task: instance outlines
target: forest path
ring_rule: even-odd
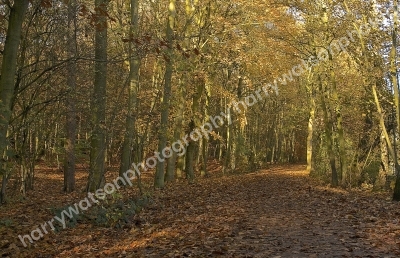
[[[399,205],[391,202],[386,198],[370,196],[361,192],[353,193],[321,187],[310,179],[305,172],[304,166],[293,166],[291,167],[280,167],[249,174],[202,180],[198,183],[188,187],[176,186],[160,195],[156,203],[148,208],[140,215],[146,222],[142,231],[130,237],[132,250],[127,252],[128,256],[133,251],[133,257],[342,257],[400,257],[400,242]]]
[[[17,247],[13,244],[1,247],[12,257],[155,257],[289,257],[400,257],[400,203],[391,202],[389,194],[380,194],[361,191],[346,191],[322,186],[306,174],[304,165],[274,167],[252,173],[223,176],[216,172],[211,172],[210,177],[198,179],[194,184],[190,185],[184,180],[168,185],[164,190],[154,192],[151,203],[129,221],[128,225],[121,229],[99,227],[81,222],[76,227],[63,230],[56,234],[49,234],[29,248]],[[3,235],[15,239],[16,235],[36,225],[38,221],[50,218],[49,203],[39,203],[36,197],[30,201],[15,207],[15,215],[10,214],[19,224],[12,234],[6,231]],[[143,180],[147,186],[152,186],[152,176],[149,172]],[[30,224],[23,226],[24,221],[16,220],[21,216],[30,217]],[[53,206],[66,196],[60,192],[58,198],[52,197]],[[43,184],[48,190],[39,191],[51,195],[50,181],[49,185]],[[68,203],[78,200],[78,196],[70,195]],[[24,211],[24,215],[18,215],[17,211]],[[40,216],[34,216],[37,211],[42,212]],[[79,183],[84,186],[82,178]]]

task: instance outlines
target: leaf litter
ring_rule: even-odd
[[[66,195],[50,186],[55,184],[54,179],[62,180],[62,175],[56,175],[50,180],[38,179],[39,187],[28,196],[27,200],[0,207],[2,225],[0,227],[0,257],[255,257],[400,257],[400,204],[390,201],[389,194],[374,193],[358,190],[347,191],[340,189],[332,189],[311,178],[306,174],[304,166],[280,166],[252,173],[225,176],[218,172],[212,172],[207,178],[200,178],[192,185],[183,180],[168,185],[163,191],[151,191],[151,202],[121,227],[101,227],[88,223],[79,223],[73,228],[68,228],[56,233],[52,233],[24,248],[18,238],[18,234],[26,234],[40,223],[52,217],[49,207],[67,205],[77,201],[83,195],[79,193]],[[126,198],[137,196],[136,190],[128,189],[120,194]],[[151,188],[152,175],[148,174],[143,180],[147,190]],[[84,186],[85,176],[78,176],[78,185]],[[8,218],[11,222],[4,226]]]

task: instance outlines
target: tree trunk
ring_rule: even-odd
[[[329,94],[323,88],[322,83],[320,78],[319,78],[321,97],[322,110],[323,110],[325,126],[325,136],[328,155],[330,165],[331,169],[331,185],[336,188],[339,184],[338,176],[336,168],[336,160],[334,151],[333,130],[332,118],[329,116],[326,101],[327,103],[327,98],[325,95]]]
[[[28,6],[29,0],[20,0],[18,1],[14,1],[14,5],[11,9],[8,25],[7,34],[3,52],[0,82],[0,157],[0,175],[2,175],[2,190],[0,194],[0,205],[5,199],[5,184],[7,181],[5,167],[3,161],[3,155],[8,144],[7,139],[7,133],[13,107],[11,105],[15,93],[14,90],[14,84],[17,65],[17,61],[18,51],[22,35],[22,25]]]
[[[185,170],[187,179],[189,183],[193,183],[194,181],[194,159],[196,147],[197,143],[191,140],[187,148],[185,159],[186,159],[186,163]]]
[[[386,140],[387,145],[390,155],[393,159],[393,160],[395,167],[395,172],[397,176],[399,172],[400,171],[400,167],[396,158],[395,159],[396,155],[395,152],[385,125],[385,121],[384,118],[378,97],[376,88],[376,84],[373,84],[372,89],[374,97],[375,102],[376,104],[379,117],[380,124],[384,137]],[[396,181],[395,190],[393,196],[393,200],[398,201],[400,200],[400,196],[400,192],[396,192],[396,186],[399,182],[399,177],[398,175]]]
[[[88,192],[93,192],[100,188],[104,184],[105,164],[106,134],[106,127],[105,120],[107,73],[107,10],[108,0],[95,0],[96,19],[95,32],[95,67],[94,90],[91,108],[92,125],[93,129],[91,137],[90,162],[90,171],[87,189]]]
[[[208,172],[207,170],[207,166],[209,154],[209,140],[204,136],[202,140],[202,158],[203,158],[202,162],[201,175],[203,176],[207,176]],[[209,119],[208,111],[211,94],[210,90],[209,83],[207,80],[205,83],[205,92],[206,96],[204,106],[204,115],[203,124],[205,124]]]
[[[226,127],[225,149],[224,161],[222,170],[224,175],[226,172],[227,174],[230,159],[232,155],[234,155],[231,150],[232,138],[231,132],[232,130],[232,125],[228,124],[230,123],[225,123]],[[231,116],[230,107],[226,105],[226,97],[223,99],[225,99],[226,113],[229,121],[231,118]]]
[[[397,132],[400,133],[400,115],[399,92],[398,78],[397,67],[397,47],[398,27],[397,29],[398,23],[398,1],[396,0],[392,2],[394,2],[394,12],[393,16],[394,24],[392,34],[392,47],[390,57],[391,55],[391,70],[390,68],[393,90],[394,88],[394,95],[396,112]],[[396,181],[393,196],[393,200],[400,201],[400,171],[396,168]],[[394,163],[397,164],[397,158]],[[396,137],[394,140],[396,141]]]
[[[344,136],[343,121],[339,99],[337,89],[336,74],[335,76],[334,68],[332,62],[333,62],[333,58],[331,54],[329,54],[329,58],[331,63],[330,66],[330,78],[332,86],[331,91],[332,89],[332,95],[334,103],[336,122],[337,133],[339,154],[340,162],[340,172],[338,175],[340,179],[341,184],[344,185],[346,184],[347,172],[347,157],[345,140]]]
[[[159,134],[158,152],[161,153],[166,147],[167,139],[168,121],[169,111],[171,92],[173,68],[173,34],[175,18],[176,13],[175,4],[176,0],[170,0],[169,9],[169,13],[166,32],[167,42],[168,46],[164,56],[166,61],[166,67],[164,80],[164,91],[162,104],[161,119]],[[164,160],[157,162],[156,171],[154,185],[155,188],[163,188],[165,183],[164,180]]]
[[[183,127],[184,111],[185,94],[184,85],[181,80],[180,80],[178,92],[180,100],[179,99],[178,109],[178,113],[175,119],[175,128],[173,137],[173,141],[174,141],[180,138],[182,130],[180,129]],[[182,158],[179,158],[178,155],[176,152],[173,152],[172,157],[168,159],[168,163],[167,170],[165,176],[165,182],[171,182],[175,180],[175,170],[179,169],[179,175],[177,170],[177,176],[180,177],[182,176],[182,168],[178,166],[178,168],[176,163],[178,159],[178,157],[179,159],[178,163],[181,162]]]
[[[389,167],[388,153],[387,146],[383,132],[381,132],[380,141],[380,149],[381,163],[377,178],[376,179],[374,183],[374,189],[377,190],[381,190],[385,187],[386,183],[386,179],[388,175]]]
[[[67,111],[66,118],[66,141],[65,150],[64,173],[64,192],[70,193],[75,190],[75,162],[76,164],[75,156],[76,134],[77,129],[76,116],[77,116],[75,100],[76,84],[76,75],[77,69],[76,60],[74,59],[68,64],[67,71],[68,75],[67,82],[68,89],[69,91],[66,97],[66,107]],[[76,9],[77,7],[76,0],[68,2],[68,32],[67,50],[69,58],[75,58],[76,56]]]
[[[139,88],[139,78],[140,60],[137,52],[133,50],[133,44],[134,43],[130,42],[129,51],[129,66],[130,72],[129,77],[130,84],[128,92],[129,99],[128,100],[128,112],[126,120],[125,134],[123,143],[120,168],[119,174],[122,175],[130,168],[132,161],[132,150],[137,150],[137,142],[135,142],[135,130],[137,107],[137,96]],[[131,23],[130,36],[137,37],[139,30],[138,18],[139,2],[138,0],[131,0],[130,3]],[[136,163],[140,160],[135,160]]]
[[[185,159],[185,165],[186,179],[187,177],[189,183],[193,183],[194,181],[194,160],[197,144],[194,140],[190,139],[189,140],[189,144],[187,147]],[[189,135],[195,128],[195,124],[193,120],[189,123]]]
[[[307,84],[308,82],[307,89],[309,94],[310,102],[310,109],[308,125],[307,146],[307,171],[309,175],[312,175],[313,171],[313,155],[314,129],[315,113],[316,109],[315,96],[314,88],[309,79],[308,80]]]

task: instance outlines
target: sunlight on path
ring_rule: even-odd
[[[133,257],[303,257],[394,257],[399,254],[398,244],[388,245],[379,239],[375,239],[367,233],[371,226],[365,219],[363,211],[354,205],[353,198],[338,192],[328,191],[322,187],[316,187],[308,177],[302,165],[288,168],[280,167],[244,175],[204,180],[186,190],[182,187],[181,194],[175,195],[177,189],[172,189],[157,200],[155,205],[144,212],[141,216],[147,224],[110,250],[110,254],[122,248]]]

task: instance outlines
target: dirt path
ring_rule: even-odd
[[[190,187],[190,191],[182,190],[175,195],[176,188],[171,194],[165,194],[151,210],[146,211],[142,215],[148,223],[145,237],[137,235],[140,239],[137,243],[132,245],[136,257],[309,257],[400,257],[400,226],[397,219],[399,214],[390,214],[400,209],[398,205],[381,198],[375,198],[317,187],[304,173],[303,167],[294,167],[288,170],[276,169],[222,179],[205,181]]]
[[[348,192],[319,186],[306,175],[304,165],[303,166],[279,167],[248,174],[225,177],[213,176],[188,186],[186,182],[180,182],[172,185],[163,191],[156,192],[152,203],[141,212],[132,222],[131,226],[123,229],[101,228],[89,225],[80,224],[75,228],[65,230],[55,235],[49,235],[28,249],[20,248],[21,253],[10,257],[246,257],[400,257],[400,204],[391,202],[387,196],[357,192]]]

